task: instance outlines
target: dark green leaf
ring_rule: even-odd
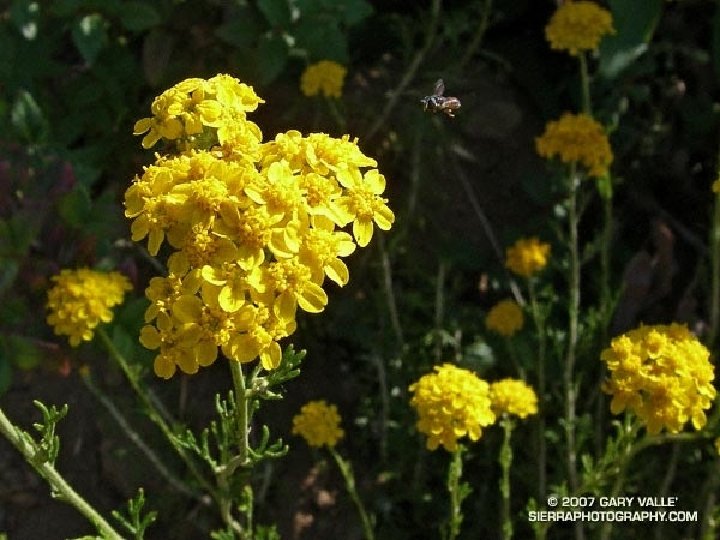
[[[23,90],[19,92],[17,97],[11,108],[11,124],[20,135],[24,138],[26,142],[35,143],[39,143],[45,141],[49,132],[49,125],[40,107],[32,95],[28,92]]]
[[[344,64],[348,63],[347,40],[345,34],[341,31],[336,22],[326,17],[303,18],[292,33],[296,39],[296,46],[307,51],[308,57],[313,62],[321,60],[333,60]]]
[[[72,38],[73,42],[82,56],[87,65],[92,65],[101,51],[106,45],[108,41],[107,28],[108,24],[104,17],[98,13],[94,13],[83,17],[75,22],[72,29]]]
[[[87,221],[92,207],[90,198],[86,190],[79,187],[64,196],[59,203],[59,215],[69,224],[76,227],[83,227]]]
[[[271,82],[281,73],[287,62],[288,58],[288,47],[284,40],[281,36],[271,36],[269,37],[263,36],[260,40],[258,47],[259,56],[258,73],[261,84],[266,84]]]
[[[238,9],[230,18],[215,31],[215,35],[226,43],[239,47],[249,47],[255,44],[260,36],[266,28],[257,12],[249,8]]]
[[[364,0],[345,0],[337,5],[339,10],[340,8],[343,18],[343,22],[348,25],[353,25],[360,22],[372,14],[373,10],[372,6]]]
[[[40,352],[33,341],[28,338],[20,336],[10,336],[6,339],[11,361],[21,369],[31,369],[39,365],[42,359]]]
[[[291,21],[291,17],[290,6],[288,0],[258,0],[258,7],[272,27],[283,28],[288,26]]]
[[[129,1],[123,3],[120,19],[124,28],[134,32],[139,32],[147,30],[158,25],[162,22],[162,18],[159,12],[151,5],[147,3],[138,1]]]
[[[616,77],[637,58],[644,53],[657,25],[662,10],[663,0],[637,0],[630,2],[623,0],[610,0],[610,5],[613,16],[613,22],[616,33],[603,39],[600,46],[600,61],[599,72],[606,78],[611,79]]]

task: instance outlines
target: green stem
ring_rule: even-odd
[[[42,456],[37,445],[27,433],[13,425],[0,408],[0,431],[23,456],[28,463],[36,470],[38,474],[48,482],[56,496],[74,507],[87,519],[91,522],[106,540],[122,540],[122,536],[114,530],[108,522],[68,484],[52,464],[42,460]]]
[[[130,366],[125,358],[115,346],[103,328],[99,326],[96,331],[114,361],[118,364],[143,405],[150,420],[157,425],[176,452],[183,460],[194,478],[203,489],[218,501],[218,493],[205,478],[185,449],[176,443],[173,431],[158,410],[148,391],[141,386],[138,375]]]
[[[511,440],[513,425],[513,420],[507,417],[500,421],[504,434],[503,440],[499,456],[499,461],[502,471],[502,475],[500,481],[500,490],[502,498],[502,536],[504,540],[510,540],[513,533],[513,526],[510,511],[511,488],[510,479],[510,473],[513,455],[512,453]]]
[[[325,100],[328,106],[331,115],[340,130],[344,133],[347,127],[347,123],[345,118],[338,108],[337,104],[338,102],[337,98],[326,98]]]
[[[234,412],[236,421],[238,454],[227,464],[226,473],[226,487],[229,486],[229,478],[238,467],[249,468],[251,462],[249,455],[249,407],[252,396],[252,390],[248,390],[248,386],[252,388],[252,384],[247,385],[240,362],[230,360],[229,363],[233,381],[235,400]],[[244,511],[245,525],[241,533],[241,538],[250,540],[252,536],[253,504],[253,496],[252,487],[248,476],[243,487],[246,499]],[[226,497],[226,513],[230,518],[232,500]]]
[[[578,56],[580,67],[581,84],[582,104],[582,109],[583,113],[592,116],[592,109],[590,93],[590,82],[587,62],[587,58],[584,52],[581,52]]]
[[[614,499],[619,495],[625,482],[626,470],[632,458],[636,453],[649,444],[644,441],[636,445],[636,437],[638,429],[638,424],[632,420],[629,414],[626,414],[624,422],[622,438],[624,443],[620,451],[619,459],[616,464],[617,475],[610,492],[610,497]],[[609,540],[612,529],[612,521],[605,521],[601,529],[600,540]]]
[[[240,362],[230,360],[229,363],[234,385],[235,401],[235,413],[237,428],[238,457],[241,465],[247,465],[249,461],[248,457],[249,439],[248,412],[249,393],[246,388],[246,383]]]
[[[374,535],[370,519],[360,498],[356,488],[354,476],[350,462],[343,459],[335,449],[334,447],[328,447],[330,453],[334,459],[342,475],[348,492],[360,516],[366,540],[374,540]]]
[[[146,457],[149,461],[175,490],[187,496],[195,498],[202,501],[202,497],[192,491],[169,470],[164,464],[158,455],[147,445],[139,434],[131,427],[129,422],[111,400],[95,385],[88,370],[81,370],[81,379],[90,391],[106,409],[126,435]]]
[[[459,534],[463,518],[461,507],[464,496],[462,492],[461,480],[462,474],[462,453],[463,449],[462,445],[458,445],[456,450],[452,454],[452,460],[449,467],[448,480],[448,489],[450,497],[450,512],[448,528],[447,540],[455,540]]]
[[[530,305],[538,341],[537,358],[537,376],[538,392],[540,404],[538,415],[537,429],[538,429],[537,439],[538,453],[538,500],[543,501],[546,497],[547,471],[547,450],[545,434],[545,428],[546,422],[544,408],[542,404],[544,403],[546,387],[545,374],[546,337],[545,326],[545,321],[540,311],[540,307],[537,300],[533,279],[528,280],[528,292],[530,300]]]
[[[365,139],[369,140],[375,135],[387,120],[395,106],[414,77],[426,55],[432,46],[438,29],[442,2],[441,0],[432,0],[428,25],[425,34],[425,41],[421,49],[417,51],[395,89],[391,91],[388,101],[366,134]]]
[[[577,470],[577,454],[575,433],[576,423],[576,397],[577,389],[574,379],[574,371],[578,338],[580,298],[580,269],[578,235],[578,218],[577,200],[580,178],[577,173],[575,164],[573,164],[569,175],[568,196],[568,229],[569,270],[568,341],[563,377],[565,400],[565,412],[566,456],[569,484],[572,491],[576,490],[578,485]],[[582,523],[577,522],[576,527],[576,539],[581,540],[584,536]]]
[[[480,18],[477,29],[471,41],[465,50],[463,56],[458,65],[458,71],[462,71],[466,65],[472,58],[481,44],[486,32],[488,26],[490,15],[492,11],[492,0],[484,0],[481,10]]]
[[[710,309],[710,320],[708,338],[707,343],[709,347],[713,347],[717,339],[720,323],[720,193],[716,193],[714,199],[713,223],[710,233],[711,278]],[[718,173],[718,178],[720,178],[720,169]],[[718,167],[720,168],[720,157]]]

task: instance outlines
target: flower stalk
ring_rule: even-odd
[[[47,459],[42,448],[37,445],[27,433],[12,424],[0,407],[0,431],[22,455],[25,459],[50,486],[54,495],[72,506],[94,525],[105,540],[123,540],[122,536],[81,496],[73,489],[51,463]]]
[[[336,463],[343,477],[346,488],[357,510],[360,517],[365,537],[366,540],[374,540],[374,535],[371,521],[362,502],[357,491],[355,480],[351,464],[349,461],[343,459],[337,451],[334,446],[329,446],[328,449]]]
[[[501,519],[502,527],[502,536],[504,540],[511,540],[513,532],[513,525],[510,510],[511,490],[510,473],[513,456],[511,444],[511,438],[514,425],[511,418],[506,416],[499,422],[503,430],[503,440],[499,456],[499,463],[501,467],[502,473],[499,486],[502,499],[502,515]]]

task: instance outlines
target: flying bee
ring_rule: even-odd
[[[430,110],[434,113],[439,111],[444,113],[451,117],[455,116],[453,111],[461,107],[461,102],[457,97],[443,96],[445,87],[442,79],[438,79],[434,87],[433,94],[425,97],[419,101],[424,104],[424,110]]]

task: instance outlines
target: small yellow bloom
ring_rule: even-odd
[[[308,66],[301,76],[300,86],[302,93],[306,96],[311,97],[321,93],[327,97],[341,98],[344,80],[347,70],[345,67],[333,61],[324,60]]]
[[[499,302],[491,308],[486,318],[485,323],[487,328],[505,337],[510,337],[522,328],[524,321],[523,313],[521,307],[513,300],[507,299]]]
[[[472,441],[477,441],[483,432],[481,428],[491,425],[496,419],[491,407],[488,383],[469,371],[450,364],[434,367],[434,372],[424,375],[408,389],[414,394],[410,402],[418,414],[417,429],[428,437],[426,445],[429,450],[435,450],[439,445],[450,451],[456,451],[458,438],[466,436]]]
[[[612,17],[611,13],[593,2],[585,1],[566,1],[555,12],[545,29],[546,37],[553,50],[566,50],[572,55],[576,56],[582,51],[597,49],[603,36],[614,33]]]
[[[536,149],[539,155],[547,159],[551,159],[556,156],[565,164],[577,163],[586,168],[590,176],[599,177],[605,176],[613,160],[612,149],[602,125],[586,114],[577,114],[565,113],[559,120],[549,122],[543,134],[536,139]]]
[[[720,193],[720,179],[716,180],[715,180],[712,185],[712,191],[717,194],[718,193]]]
[[[125,293],[132,288],[129,279],[118,272],[103,272],[85,268],[76,270],[65,269],[50,279],[56,284],[48,291],[47,307],[50,312],[46,321],[53,327],[55,334],[68,336],[70,345],[75,348],[82,341],[90,341],[98,324],[110,322],[113,318],[112,307],[122,303]]]
[[[537,414],[538,408],[538,399],[534,389],[521,380],[507,378],[490,384],[490,395],[494,412],[498,415],[505,414],[510,414],[515,415],[523,419],[530,415]]]
[[[522,239],[517,240],[514,245],[506,249],[506,259],[505,266],[514,273],[523,277],[529,277],[541,270],[547,265],[547,261],[550,250],[550,245],[546,243],[541,243],[538,239],[534,238]]]
[[[316,447],[326,446],[333,447],[344,437],[344,431],[340,426],[341,422],[341,418],[334,403],[329,405],[323,400],[309,402],[302,407],[299,414],[295,415],[293,419],[293,424],[292,433],[303,437],[309,446]]]
[[[706,424],[705,410],[711,406],[716,394],[713,384],[714,374],[713,365],[709,362],[709,350],[682,324],[642,326],[612,340],[611,345],[601,353],[601,360],[606,363],[610,376],[603,386],[604,391],[612,395],[611,412],[616,415],[625,410],[632,411],[646,426],[649,434],[658,434],[663,428],[671,433],[678,433],[689,420],[697,430]]]

